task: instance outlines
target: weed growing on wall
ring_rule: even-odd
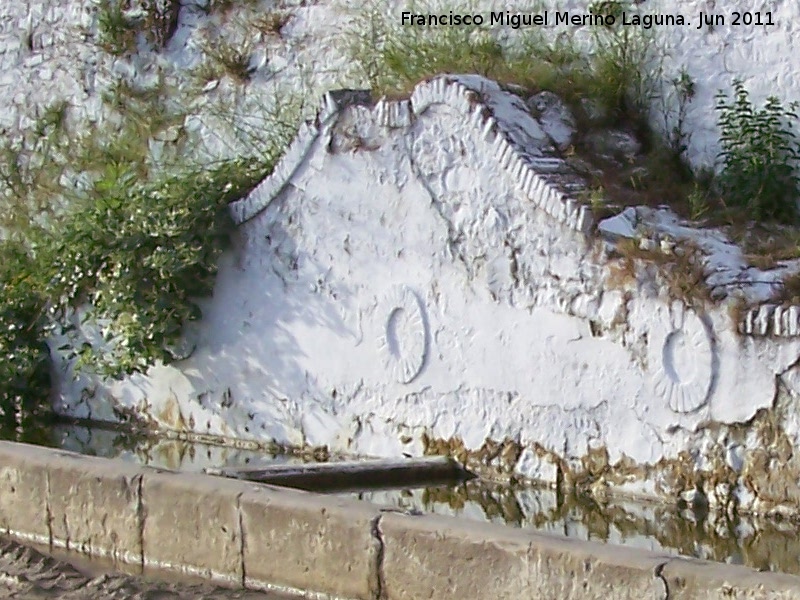
[[[99,7],[97,15],[98,38],[100,47],[107,52],[115,56],[119,56],[135,51],[137,34],[132,22],[124,12],[120,3],[114,0],[108,0]]]
[[[221,39],[209,44],[203,49],[210,62],[208,66],[211,72],[215,73],[214,79],[226,75],[236,82],[242,84],[247,83],[250,79],[252,72],[250,65],[251,55],[251,49],[247,43],[235,45],[225,40]]]
[[[634,9],[632,3],[619,1],[604,1],[591,4],[589,10],[595,14],[614,15],[617,24],[613,26],[596,25],[592,27],[593,51],[589,60],[591,77],[587,78],[588,96],[600,101],[620,119],[644,120],[656,94],[656,89],[661,73],[661,65],[657,57],[657,44],[652,30],[620,25],[623,11]]]
[[[769,97],[761,108],[755,108],[743,83],[737,79],[733,84],[733,99],[721,92],[717,96],[718,123],[720,131],[722,170],[718,179],[718,184],[726,205],[747,210],[750,217],[758,220],[771,219],[784,222],[794,222],[797,218],[797,201],[800,196],[800,180],[796,172],[796,162],[800,155],[800,144],[793,125],[797,118],[795,103],[786,108],[776,97]]]
[[[179,0],[139,0],[125,3],[121,0],[102,0],[98,6],[97,19],[98,43],[103,50],[115,56],[127,55],[136,51],[137,43],[140,37],[156,49],[165,48],[176,28],[180,4]]]

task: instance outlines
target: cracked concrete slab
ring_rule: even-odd
[[[258,587],[262,581],[283,588],[316,591],[337,597],[369,600],[382,597],[382,546],[377,523],[380,516],[378,507],[364,503],[354,503],[344,498],[328,497],[268,486],[254,486],[240,496],[240,510],[244,543],[242,554],[247,586]]]

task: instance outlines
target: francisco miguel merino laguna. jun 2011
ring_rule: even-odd
[[[724,25],[728,23],[734,26],[740,25],[775,26],[771,12],[732,12],[727,16],[700,12],[696,18],[691,20],[681,14],[672,14],[650,13],[642,14],[623,11],[618,14],[589,12],[578,14],[571,14],[567,11],[546,11],[539,13],[514,13],[510,11],[499,11],[489,12],[488,16],[480,13],[458,13],[451,11],[440,13],[414,13],[405,10],[401,14],[401,26],[432,27],[467,26],[498,26],[516,29],[534,26],[576,26],[597,25],[609,27],[616,25],[641,27],[647,29],[657,26],[693,26],[697,29]]]

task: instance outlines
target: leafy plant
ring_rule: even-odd
[[[149,183],[138,183],[134,171],[111,169],[96,183],[93,198],[82,209],[72,212],[57,243],[48,248],[55,273],[59,274],[57,289],[64,304],[75,305],[87,301],[92,305],[91,318],[101,324],[105,346],[86,354],[83,358],[107,374],[116,375],[143,368],[157,360],[168,362],[174,358],[170,349],[178,340],[184,324],[199,317],[200,313],[194,299],[210,295],[218,257],[225,245],[230,227],[226,205],[252,188],[271,169],[269,164],[250,159],[226,161],[212,168],[191,170]]]
[[[138,182],[134,169],[110,165],[82,204],[74,207],[60,223],[58,236],[44,229],[28,230],[28,247],[9,240],[0,245],[0,409],[0,417],[18,420],[44,410],[49,389],[49,355],[45,339],[65,323],[63,318],[80,306],[92,306],[86,316],[101,327],[102,344],[90,344],[78,336],[71,350],[85,364],[106,375],[116,376],[144,368],[158,360],[169,362],[177,357],[174,351],[184,325],[201,315],[195,300],[211,293],[217,260],[226,243],[230,225],[226,204],[242,196],[271,170],[271,160],[249,159],[225,161],[215,166],[166,175],[155,181]]]
[[[721,151],[719,155],[723,163],[718,183],[727,205],[743,208],[755,219],[772,219],[785,222],[791,222],[797,219],[797,200],[800,193],[800,180],[796,173],[796,161],[800,156],[800,147],[793,123],[797,118],[795,103],[786,108],[775,96],[769,97],[762,108],[755,108],[742,81],[736,79],[733,83],[734,95],[732,100],[722,91],[717,96],[718,125],[721,131]]]
[[[46,291],[47,275],[38,269],[34,256],[19,243],[7,240],[0,244],[0,321],[0,411],[0,424],[21,426],[33,416],[44,411],[49,387],[49,357],[44,339],[48,321],[46,313],[47,301]]]
[[[47,343],[59,331],[68,337],[62,349],[100,373],[115,376],[181,357],[177,343],[184,325],[200,315],[196,300],[210,293],[219,259],[231,229],[226,204],[240,197],[270,172],[273,164],[293,135],[301,107],[291,93],[281,94],[273,106],[263,106],[255,116],[242,114],[241,108],[223,110],[236,137],[232,142],[237,158],[220,160],[220,147],[212,154],[197,141],[176,138],[174,151],[162,152],[156,162],[149,150],[154,137],[168,129],[183,127],[182,90],[169,89],[162,82],[143,90],[121,82],[105,94],[105,109],[112,115],[89,135],[71,134],[65,126],[68,108],[64,103],[43,108],[34,127],[0,143],[0,275],[0,424],[17,425],[48,408],[50,359]],[[76,315],[86,319],[84,323],[75,322]]]

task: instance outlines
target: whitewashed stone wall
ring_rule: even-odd
[[[735,276],[738,290],[757,301],[770,274],[745,269],[739,252],[713,232],[698,233],[679,224],[668,212],[634,209],[600,224],[598,237],[590,211],[576,200],[577,179],[555,155],[550,138],[519,99],[486,80],[474,76],[436,79],[417,87],[410,101],[365,106],[356,95],[343,107],[329,95],[316,122],[307,126],[269,180],[231,208],[241,224],[236,249],[224,258],[214,296],[205,309],[203,323],[188,336],[197,349],[188,360],[119,382],[103,382],[84,373],[62,381],[58,409],[74,416],[107,419],[131,412],[184,435],[301,447],[376,457],[450,451],[477,465],[545,483],[584,486],[599,494],[617,493],[702,501],[746,511],[799,510],[800,496],[792,455],[800,434],[795,403],[800,337],[748,335],[723,296],[717,303],[672,299],[653,271],[636,271],[621,282],[616,274],[625,262],[614,254],[620,219],[637,219],[636,231],[696,245],[703,270],[720,281]]]
[[[652,31],[664,57],[663,76],[666,83],[684,68],[695,83],[695,96],[688,106],[686,132],[690,134],[687,156],[695,166],[712,166],[719,150],[719,133],[716,126],[715,97],[719,91],[731,92],[733,78],[741,79],[758,105],[771,95],[776,95],[787,104],[800,100],[800,73],[797,55],[799,41],[797,33],[800,28],[800,5],[790,0],[647,0],[637,4],[640,14],[683,15],[688,26],[654,26]],[[585,0],[546,0],[545,4],[549,9],[567,10],[572,14],[584,14],[591,3]],[[760,14],[763,23],[767,23],[767,13],[771,12],[772,26],[745,25],[742,18],[738,26],[733,26],[734,12]],[[701,13],[710,17],[723,17],[725,25],[698,29]],[[661,116],[656,114],[653,125],[663,128]],[[656,101],[656,111],[660,112],[660,101]],[[580,36],[580,27],[572,31]]]
[[[798,40],[797,32],[800,27],[800,4],[785,0],[750,0],[727,2],[706,0],[686,3],[683,9],[691,13],[702,11],[725,16],[727,23],[731,23],[733,10],[765,13],[772,11],[775,27],[742,26],[734,27],[729,25],[700,31],[678,29],[667,36],[667,54],[675,66],[685,66],[697,82],[697,96],[689,108],[688,127],[693,133],[690,145],[690,157],[694,163],[709,163],[718,148],[718,133],[709,118],[714,104],[714,96],[718,90],[730,91],[731,80],[740,78],[752,94],[753,99],[760,102],[770,95],[776,95],[787,104],[800,101],[800,73],[796,56]],[[660,4],[668,10],[674,3],[664,0]]]
[[[96,111],[99,98],[92,102],[91,97],[94,87],[95,66],[99,58],[96,48],[87,42],[81,32],[90,30],[93,21],[91,3],[87,1],[62,2],[57,0],[30,0],[18,2],[4,2],[0,8],[0,104],[4,108],[0,113],[0,125],[5,133],[21,131],[31,127],[39,108],[65,98],[79,105],[88,117]]]
[[[752,304],[768,301],[777,281],[797,264],[766,273],[746,268],[737,249],[713,233],[696,234],[661,211],[631,210],[595,230],[591,214],[576,201],[577,182],[551,151],[543,127],[490,84],[467,78],[456,84],[437,83],[420,87],[409,102],[343,108],[330,96],[315,123],[306,125],[274,175],[232,210],[242,224],[235,250],[225,256],[216,290],[200,327],[187,334],[198,348],[189,360],[120,382],[101,381],[83,372],[73,382],[66,364],[56,404],[68,415],[115,420],[131,412],[179,433],[246,445],[322,446],[352,454],[395,455],[447,450],[502,471],[552,484],[563,480],[601,494],[612,492],[672,498],[704,498],[715,505],[755,512],[800,510],[797,402],[800,310],[766,304],[733,319],[725,302],[735,289]],[[102,90],[119,77],[145,82],[160,68],[181,87],[180,71],[197,63],[207,27],[226,27],[222,22],[206,22],[197,3],[185,2],[175,37],[164,53],[114,60],[96,49],[96,13],[93,3],[41,1],[0,4],[0,124],[10,135],[30,127],[42,108],[63,97],[71,101],[76,122],[100,118]],[[718,149],[712,98],[736,76],[743,79],[757,101],[773,92],[788,102],[799,98],[795,36],[800,8],[788,0],[730,2],[647,0],[640,9],[695,17],[701,11],[731,18],[733,10],[771,12],[775,27],[660,28],[668,77],[684,66],[695,80],[697,95],[689,106],[690,156],[696,165],[712,163]],[[303,7],[299,1],[281,39],[256,41],[253,82],[239,89],[222,82],[202,91],[184,125],[213,145],[215,121],[206,110],[218,95],[232,100],[238,114],[253,114],[283,86],[296,89],[353,81],[338,36],[353,2],[332,0]],[[656,245],[663,239],[691,241],[703,250],[703,267],[719,305],[688,305],[667,296],[651,272],[619,284],[613,239],[627,234]],[[558,9],[583,12],[588,2],[561,2]],[[229,138],[211,154],[228,153],[237,146]],[[507,3],[486,2],[480,8],[509,8]]]

